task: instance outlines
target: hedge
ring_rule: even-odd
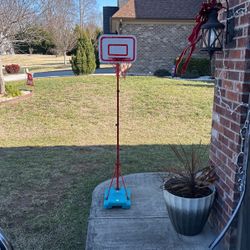
[[[191,58],[191,59],[187,68],[187,69],[186,73],[181,77],[188,78],[193,78],[201,76],[211,75],[211,63],[209,59],[205,58]],[[181,70],[183,65],[185,61],[185,57],[180,64],[177,72],[177,76],[181,76]]]

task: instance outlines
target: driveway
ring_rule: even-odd
[[[33,74],[34,78],[39,78],[56,77],[61,77],[74,76],[74,74],[72,70],[57,70],[59,71],[42,72],[35,73]],[[114,73],[114,69],[112,68],[102,68],[100,69],[96,69],[95,73],[92,75],[113,75]]]
[[[56,71],[42,72],[33,73],[33,77],[36,78],[44,78],[57,77],[61,77],[74,76],[72,70],[60,70]],[[26,80],[26,74],[14,74],[12,75],[6,75],[5,74],[4,79],[6,82],[22,80]],[[96,71],[91,75],[114,75],[115,73],[114,68],[102,68],[100,69],[96,69]]]

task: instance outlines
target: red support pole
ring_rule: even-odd
[[[117,125],[116,123],[117,129],[117,151],[116,168],[116,189],[119,190],[119,185],[120,167],[120,152],[119,135],[119,103],[119,87],[120,69],[120,65],[118,62],[116,65],[116,69],[117,87]]]

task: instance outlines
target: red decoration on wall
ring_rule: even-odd
[[[188,55],[184,63],[181,71],[181,75],[185,74],[187,68],[192,55],[196,47],[196,45],[199,41],[201,39],[201,35],[199,35],[200,31],[202,25],[207,22],[208,18],[209,11],[213,8],[217,6],[218,8],[222,8],[222,5],[215,0],[208,1],[210,2],[208,3],[203,3],[201,7],[201,9],[195,19],[196,20],[196,24],[191,34],[188,38],[189,44],[182,52],[177,61],[176,60],[175,75],[176,75],[178,71],[178,68],[184,57],[188,52]]]

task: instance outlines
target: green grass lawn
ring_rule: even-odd
[[[65,249],[84,249],[86,234],[88,213],[90,208],[92,191],[97,184],[109,178],[113,170],[115,159],[115,144],[116,140],[115,81],[114,77],[88,76],[51,79],[40,79],[35,81],[35,92],[33,98],[14,104],[0,104],[0,166],[1,172],[0,195],[0,226],[5,230],[17,249]],[[201,138],[204,145],[210,141],[211,115],[214,86],[204,83],[187,82],[151,77],[127,77],[121,84],[121,153],[123,174],[138,172],[153,171],[165,171],[170,167],[175,166],[175,159],[169,150],[168,144],[185,144],[187,148],[192,143],[199,143]],[[14,83],[21,87],[23,83]]]

